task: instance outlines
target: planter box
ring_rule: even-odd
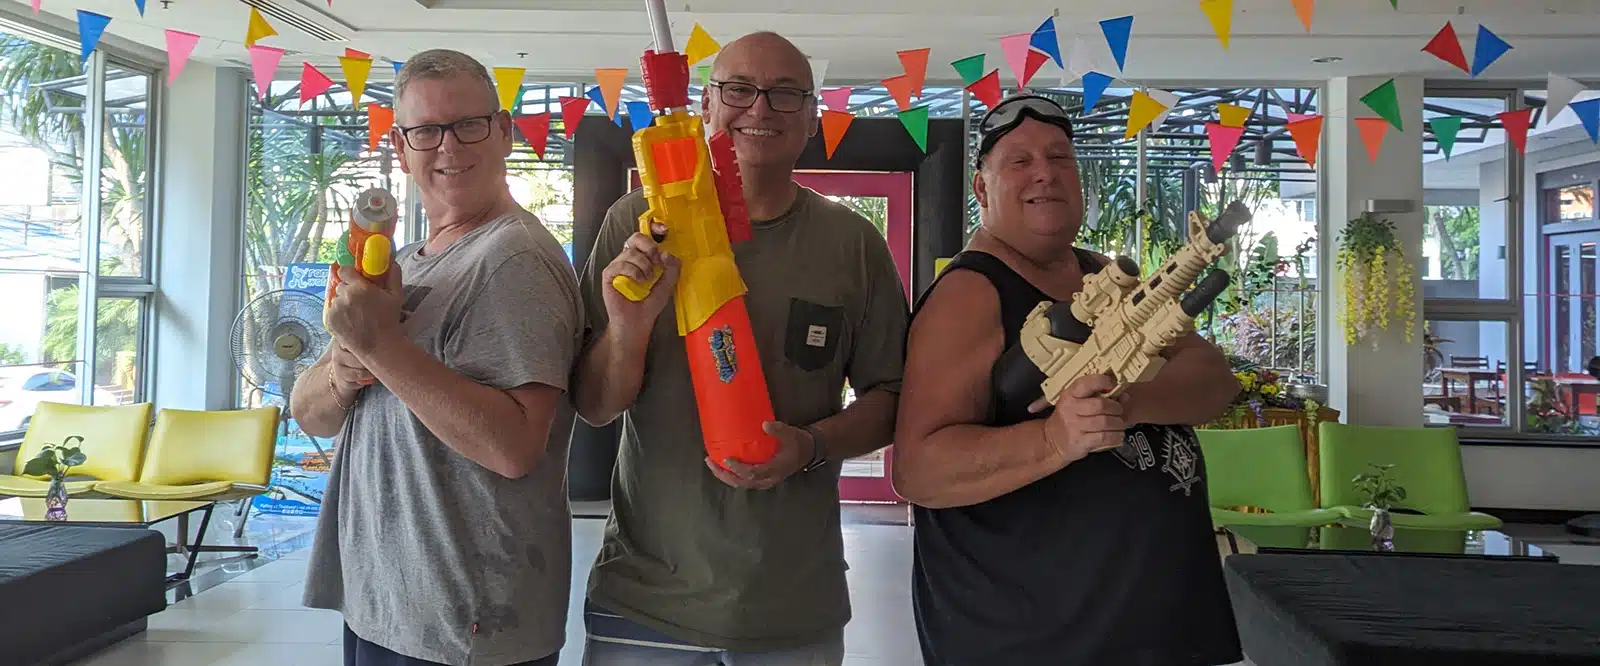
[[[1314,417],[1304,411],[1278,408],[1267,408],[1262,410],[1263,423],[1248,407],[1236,414],[1231,414],[1204,426],[1213,429],[1242,429],[1288,425],[1295,425],[1299,427],[1307,461],[1307,470],[1313,496],[1318,506],[1321,506],[1320,487],[1320,465],[1318,435],[1318,424],[1324,421],[1339,422],[1340,411],[1322,406]]]

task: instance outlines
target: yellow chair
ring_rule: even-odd
[[[150,443],[138,481],[106,482],[98,484],[94,489],[103,494],[126,499],[232,501],[264,493],[269,483],[280,411],[276,406],[254,409],[219,411],[202,411],[163,409],[158,412]]]
[[[29,477],[21,474],[26,464],[49,444],[62,444],[66,438],[74,435],[84,438],[78,445],[86,456],[84,464],[71,468],[66,486],[69,496],[83,495],[95,490],[100,482],[126,482],[137,478],[141,459],[144,455],[152,410],[150,402],[119,406],[82,406],[63,403],[41,402],[32,416],[29,427],[17,452],[13,475],[0,475],[0,496],[44,498],[50,486],[49,477]],[[88,480],[71,480],[85,476]]]

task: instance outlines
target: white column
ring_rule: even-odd
[[[1420,278],[1415,275],[1405,288],[1413,292],[1415,334],[1408,345],[1398,325],[1377,333],[1377,348],[1369,337],[1349,346],[1345,339],[1341,317],[1345,296],[1340,276],[1332,266],[1336,259],[1339,235],[1349,221],[1367,210],[1368,200],[1409,200],[1412,212],[1382,214],[1396,226],[1397,235],[1410,263],[1420,268],[1424,217],[1421,154],[1423,131],[1422,109],[1423,83],[1420,77],[1395,77],[1404,132],[1390,126],[1377,161],[1370,162],[1354,118],[1377,116],[1359,99],[1390,77],[1331,78],[1325,101],[1325,153],[1320,166],[1328,171],[1326,223],[1321,254],[1329,286],[1323,293],[1329,297],[1323,343],[1328,346],[1330,406],[1341,411],[1341,421],[1351,424],[1409,426],[1421,425],[1422,336],[1420,331],[1422,302]]]
[[[243,70],[190,62],[165,95],[161,131],[159,256],[155,264],[157,287],[155,346],[155,399],[158,407],[219,410],[234,407],[236,369],[230,352],[229,333],[237,309],[242,269],[240,243],[244,210],[242,198],[245,139],[245,100],[249,91]]]

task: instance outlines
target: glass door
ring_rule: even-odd
[[[1585,373],[1586,361],[1597,354],[1597,309],[1596,305],[1597,283],[1597,249],[1600,245],[1600,230],[1547,235],[1548,253],[1547,292],[1549,296],[1548,348],[1546,358],[1552,359],[1549,370],[1555,373]]]

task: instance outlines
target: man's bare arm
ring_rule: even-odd
[[[1162,354],[1168,360],[1151,381],[1131,385],[1124,395],[1128,423],[1146,423],[1166,425],[1201,425],[1213,421],[1224,413],[1241,389],[1224,354],[1213,344],[1197,334],[1191,333],[1176,342]]]
[[[332,347],[320,358],[298,379],[296,388],[291,399],[290,411],[302,431],[311,436],[325,438],[332,438],[338,435],[348,414],[346,407],[353,406],[359,391],[336,391],[330,379]]]
[[[899,396],[895,391],[880,387],[872,389],[858,396],[848,407],[836,414],[810,424],[810,428],[816,431],[823,443],[826,457],[831,460],[843,460],[869,454],[891,444],[893,440]]]
[[[641,389],[649,340],[649,331],[631,335],[625,333],[618,327],[611,326],[591,341],[581,354],[578,371],[574,378],[575,407],[579,416],[590,425],[603,426],[613,421],[635,401]]]

